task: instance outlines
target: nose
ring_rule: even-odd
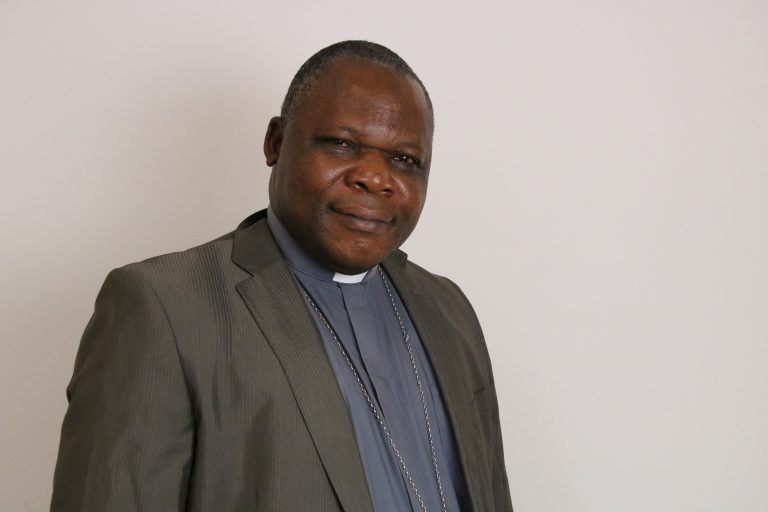
[[[394,185],[390,168],[389,156],[381,151],[373,149],[367,149],[362,151],[359,157],[345,175],[346,184],[350,187],[373,194],[381,194],[388,195],[393,193]]]

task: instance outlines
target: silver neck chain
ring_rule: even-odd
[[[302,287],[305,298],[331,334],[336,346],[357,382],[363,396],[392,450],[403,473],[419,503],[422,512],[428,512],[420,492],[390,432],[370,394],[365,384],[360,377],[342,343],[328,320],[306,290]],[[417,366],[411,343],[395,301],[394,296],[382,269],[380,265],[376,267],[387,292],[392,309],[399,324],[400,330],[409,358],[419,392],[426,428],[434,473],[440,497],[443,512],[447,512],[447,508],[438,467],[435,446],[428,409],[421,379]]]

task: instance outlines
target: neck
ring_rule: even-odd
[[[267,222],[275,240],[280,249],[287,264],[296,270],[323,280],[344,283],[359,283],[367,274],[369,269],[359,273],[349,274],[345,272],[337,272],[329,268],[306,251],[291,235],[271,208],[267,209]]]

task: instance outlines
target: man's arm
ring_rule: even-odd
[[[506,471],[498,403],[495,384],[490,356],[487,350],[484,335],[475,310],[462,290],[452,281],[447,280],[458,293],[470,314],[474,326],[482,342],[484,357],[488,373],[489,383],[488,389],[490,401],[491,427],[492,432],[488,441],[492,447],[490,456],[492,460],[492,478],[491,485],[494,508],[494,512],[513,512],[509,486]]]
[[[63,424],[51,506],[51,512],[100,511],[184,511],[194,436],[190,401],[171,326],[159,298],[148,282],[136,271],[127,267],[110,272],[98,296],[94,314],[85,330],[76,360],[74,374],[67,391],[69,406]]]
[[[494,455],[493,470],[493,477],[492,486],[494,501],[497,510],[501,512],[513,512],[506,470],[499,414],[499,411],[495,386],[492,382],[491,394],[493,418],[495,434],[494,446],[496,447]]]

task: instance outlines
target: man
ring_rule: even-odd
[[[413,265],[398,248],[416,226],[426,195],[433,131],[432,105],[421,81],[400,57],[378,44],[350,40],[321,50],[302,66],[288,90],[280,116],[270,121],[263,147],[272,171],[269,188],[270,208],[246,219],[235,232],[196,248],[116,269],[107,277],[82,340],[68,392],[70,405],[64,422],[51,509],[55,511],[484,511],[511,511],[491,367],[479,325],[468,301],[453,283]]]

